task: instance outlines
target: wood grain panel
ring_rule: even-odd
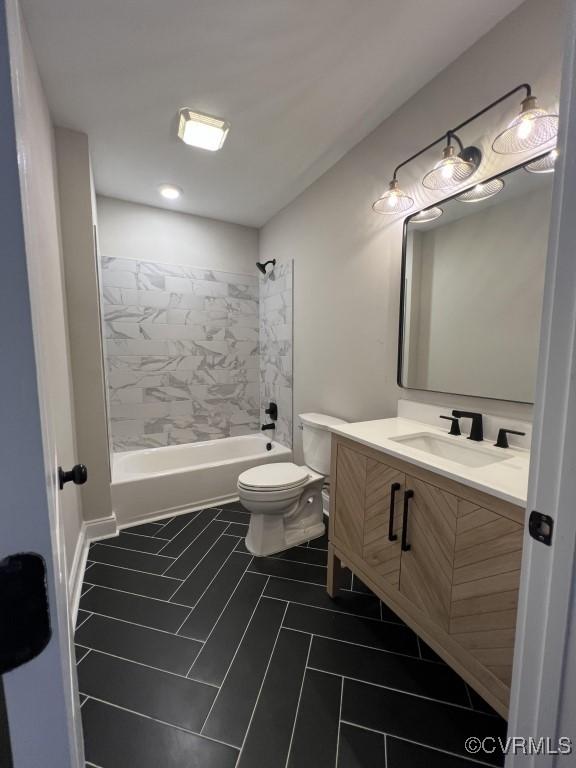
[[[401,549],[400,540],[402,521],[402,502],[405,478],[403,474],[381,462],[368,458],[365,503],[365,516],[363,556],[369,566],[374,569],[377,578],[394,587],[398,587],[399,583]],[[396,541],[388,541],[389,527],[391,488],[394,483],[399,483],[400,489],[395,493],[394,532],[397,537]]]
[[[497,611],[501,611],[516,610],[518,599],[518,589],[511,589],[513,590],[494,593],[489,593],[485,595],[475,596],[465,599],[457,600],[453,592],[452,610],[451,613],[452,617],[461,617],[473,615],[480,615]]]
[[[510,610],[498,611],[479,613],[457,617],[452,616],[450,623],[450,632],[454,635],[461,633],[480,631],[506,629],[513,629],[516,625],[516,608]],[[517,597],[516,595],[514,606],[516,605]]]
[[[337,468],[334,530],[336,537],[348,548],[360,555],[363,549],[364,516],[367,459],[364,455],[350,448],[337,445]]]
[[[452,636],[464,647],[472,651],[490,649],[508,649],[513,648],[515,631],[513,627],[508,629],[504,629],[488,631],[484,629],[480,631],[461,633],[456,633],[452,632]]]
[[[408,540],[412,550],[402,553],[400,576],[400,591],[421,610],[437,621],[439,625],[448,631],[450,614],[452,571],[456,530],[457,498],[446,492],[410,476],[406,476],[406,488],[414,490],[414,496],[410,503],[408,522]]]

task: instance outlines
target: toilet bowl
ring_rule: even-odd
[[[331,427],[346,422],[335,417],[312,413],[299,415],[303,431],[303,451],[306,464],[302,467],[290,462],[261,465],[243,472],[239,477],[237,486],[240,502],[251,515],[249,527],[245,543],[248,551],[257,556],[271,555],[319,537],[325,533],[322,493],[330,468]]]

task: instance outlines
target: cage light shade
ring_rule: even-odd
[[[414,205],[414,200],[410,196],[400,189],[397,180],[393,179],[389,184],[389,188],[379,199],[374,202],[372,207],[375,212],[386,215],[392,215],[404,212],[410,209]]]
[[[558,157],[558,153],[557,149],[554,149],[542,157],[530,162],[524,166],[525,170],[531,173],[550,173],[554,171],[556,158]]]
[[[438,206],[433,206],[428,208],[421,211],[410,218],[410,223],[424,223],[432,221],[440,217],[443,213],[443,209]]]
[[[546,111],[537,107],[536,98],[531,96],[523,100],[520,113],[515,117],[503,131],[496,136],[492,145],[494,152],[501,154],[515,154],[536,149],[554,140],[557,136],[559,119],[557,114],[550,114]]]
[[[504,180],[497,178],[484,183],[480,183],[455,198],[457,201],[468,203],[472,203],[487,199],[499,193],[504,187]]]
[[[444,148],[442,159],[422,178],[422,185],[429,189],[438,190],[448,189],[457,186],[465,181],[476,171],[477,167],[475,163],[456,154],[453,146],[449,145]]]
[[[212,151],[216,151],[222,148],[225,141],[230,127],[230,123],[222,119],[196,112],[186,108],[179,111],[179,117],[178,136],[185,144]]]

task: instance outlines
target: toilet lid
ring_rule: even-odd
[[[281,462],[262,465],[247,470],[240,474],[238,481],[238,485],[248,490],[282,490],[297,487],[305,483],[309,477],[309,473],[307,467],[302,467],[290,462]]]

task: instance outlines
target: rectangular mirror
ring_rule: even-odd
[[[520,166],[468,190],[473,196],[483,192],[490,181],[500,190],[490,197],[476,202],[464,202],[462,192],[437,204],[443,214],[429,222],[414,221],[416,214],[407,218],[404,225],[398,371],[398,384],[405,388],[532,403],[534,395],[550,212],[553,173],[532,173]]]

